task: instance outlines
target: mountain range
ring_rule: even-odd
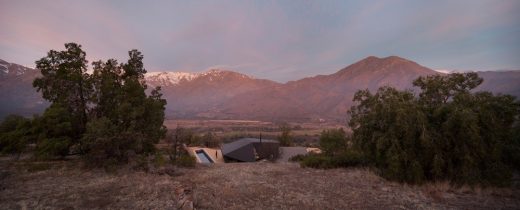
[[[319,121],[328,120],[341,121],[345,119],[347,111],[352,104],[353,95],[357,90],[364,89],[374,90],[385,85],[393,86],[399,89],[413,89],[411,84],[413,80],[420,76],[436,74],[444,74],[418,64],[412,61],[396,56],[381,58],[370,56],[329,75],[319,75],[285,83],[280,83],[269,80],[256,78],[232,71],[215,69],[199,73],[175,72],[150,72],[145,75],[145,79],[149,87],[161,86],[164,97],[168,102],[166,110],[166,118],[201,119],[249,119],[275,121],[283,120],[294,121]],[[0,60],[0,95],[1,101],[0,118],[10,113],[29,115],[42,112],[49,103],[43,100],[32,86],[32,81],[40,75],[39,71],[19,65]],[[485,80],[476,90],[484,90],[498,93],[509,94],[520,97],[520,71],[490,71],[477,73]]]

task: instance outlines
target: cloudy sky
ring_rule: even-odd
[[[520,69],[520,0],[449,0],[421,1],[417,0],[351,1],[215,1],[136,1],[14,0],[0,0],[0,59],[31,66],[50,49],[63,49],[64,42],[76,42],[82,44],[90,61],[112,58],[124,61],[128,50],[137,48],[145,54],[145,66],[148,71],[180,71],[195,72],[213,68],[230,69],[262,78],[285,81],[318,74],[329,74],[370,55],[382,57],[396,55],[413,60],[432,69],[489,70]]]

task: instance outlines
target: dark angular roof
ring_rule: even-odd
[[[222,153],[225,157],[233,159],[239,161],[248,162],[252,162],[256,160],[255,151],[259,158],[266,158],[270,156],[274,158],[278,157],[278,146],[279,142],[274,140],[264,139],[260,140],[255,138],[243,138],[227,144],[222,145]]]

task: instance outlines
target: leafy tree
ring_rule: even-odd
[[[280,146],[291,146],[292,144],[291,127],[286,123],[285,123],[281,125],[280,126],[279,128],[281,132],[280,136],[278,136],[278,140],[280,144]]]
[[[423,167],[421,163],[421,156],[424,149],[421,143],[429,141],[428,125],[426,117],[415,100],[413,93],[408,91],[399,91],[390,87],[382,87],[375,94],[371,94],[368,90],[357,92],[354,97],[354,101],[358,101],[360,105],[352,107],[350,112],[352,118],[349,123],[353,131],[353,137],[355,146],[365,153],[370,162],[380,169],[383,175],[387,178],[402,181],[420,182],[424,180]]]
[[[92,63],[93,67],[92,81],[94,89],[95,90],[92,96],[92,101],[96,105],[92,111],[92,115],[95,117],[100,118],[104,116],[111,119],[116,119],[118,118],[116,110],[120,100],[122,96],[123,97],[121,93],[122,89],[122,70],[117,61],[113,59],[109,59],[107,62],[97,61]]]
[[[349,111],[351,118],[349,125],[353,130],[354,147],[363,152],[369,163],[378,168],[383,176],[389,179],[412,183],[420,183],[426,180],[448,180],[454,183],[480,183],[498,185],[508,184],[511,174],[511,169],[515,164],[518,141],[516,137],[515,128],[518,124],[519,112],[519,104],[514,97],[507,95],[494,95],[488,92],[471,93],[471,90],[483,82],[475,73],[442,75],[437,75],[417,78],[413,83],[421,89],[418,98],[411,91],[401,91],[388,87],[380,88],[374,95],[367,90],[356,92],[354,99],[358,104]]]
[[[129,153],[144,154],[155,152],[154,144],[164,137],[166,129],[163,125],[166,100],[162,99],[159,87],[152,89],[149,96],[146,92],[147,86],[144,79],[145,71],[143,61],[143,55],[138,50],[130,50],[128,63],[119,64],[114,58],[107,61],[97,61],[92,63],[94,71],[92,75],[86,74],[87,66],[86,53],[81,49],[81,45],[67,42],[65,51],[49,51],[46,57],[36,61],[37,68],[41,70],[42,77],[35,79],[33,86],[42,93],[44,98],[53,103],[45,112],[43,116],[35,119],[33,130],[38,133],[37,148],[38,156],[51,157],[55,155],[66,155],[75,149],[83,154],[87,154],[90,160],[99,161],[106,160],[116,162],[127,161]]]
[[[87,132],[83,140],[87,146],[88,152],[94,154],[101,154],[96,160],[110,158],[116,161],[125,161],[127,152],[132,151],[138,154],[147,154],[155,151],[154,144],[164,137],[166,130],[163,124],[166,101],[161,98],[160,87],[153,89],[148,97],[145,92],[147,87],[144,81],[144,74],[146,71],[142,62],[143,57],[140,52],[136,50],[129,51],[129,62],[118,65],[116,60],[111,59],[106,62],[98,61],[93,63],[94,71],[92,78],[95,89],[93,96],[93,100],[96,105],[93,109],[92,119],[88,126]]]
[[[43,98],[53,103],[58,103],[70,113],[70,117],[72,129],[70,139],[75,141],[81,137],[85,130],[88,119],[87,120],[88,105],[89,99],[92,92],[92,86],[90,81],[90,77],[87,73],[87,66],[86,53],[82,50],[81,45],[74,43],[65,43],[66,51],[58,51],[52,50],[47,53],[47,56],[42,58],[36,62],[36,68],[41,71],[42,77],[35,79],[32,85],[37,88],[37,91],[42,92]]]

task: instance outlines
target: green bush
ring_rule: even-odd
[[[323,130],[320,136],[319,144],[324,154],[330,155],[332,156],[342,152],[346,151],[348,145],[347,144],[347,139],[345,131],[341,128],[337,129],[335,129]]]
[[[36,156],[39,158],[53,158],[56,156],[65,156],[69,154],[69,149],[75,142],[72,134],[73,132],[73,123],[71,120],[70,114],[65,107],[55,103],[45,110],[44,114],[40,117],[35,117],[33,121],[33,128],[38,136],[36,142]]]
[[[292,146],[293,142],[293,138],[291,134],[291,128],[288,123],[284,123],[279,126],[279,128],[281,133],[277,138],[280,144],[280,146]]]
[[[21,116],[15,115],[8,115],[3,121],[0,125],[0,153],[5,154],[18,154],[22,152],[30,141],[34,141],[32,133],[31,121]]]
[[[325,169],[343,167],[352,167],[365,166],[368,162],[361,153],[357,152],[348,151],[338,155],[332,156],[321,154],[311,154],[303,156],[300,156],[301,159],[299,164],[303,167],[320,168]]]
[[[69,146],[71,145],[71,141],[68,137],[64,136],[64,137],[49,138],[45,138],[41,139],[40,140],[37,146],[36,156],[39,158],[47,159],[52,158],[58,156],[64,157],[65,156],[69,153]]]

